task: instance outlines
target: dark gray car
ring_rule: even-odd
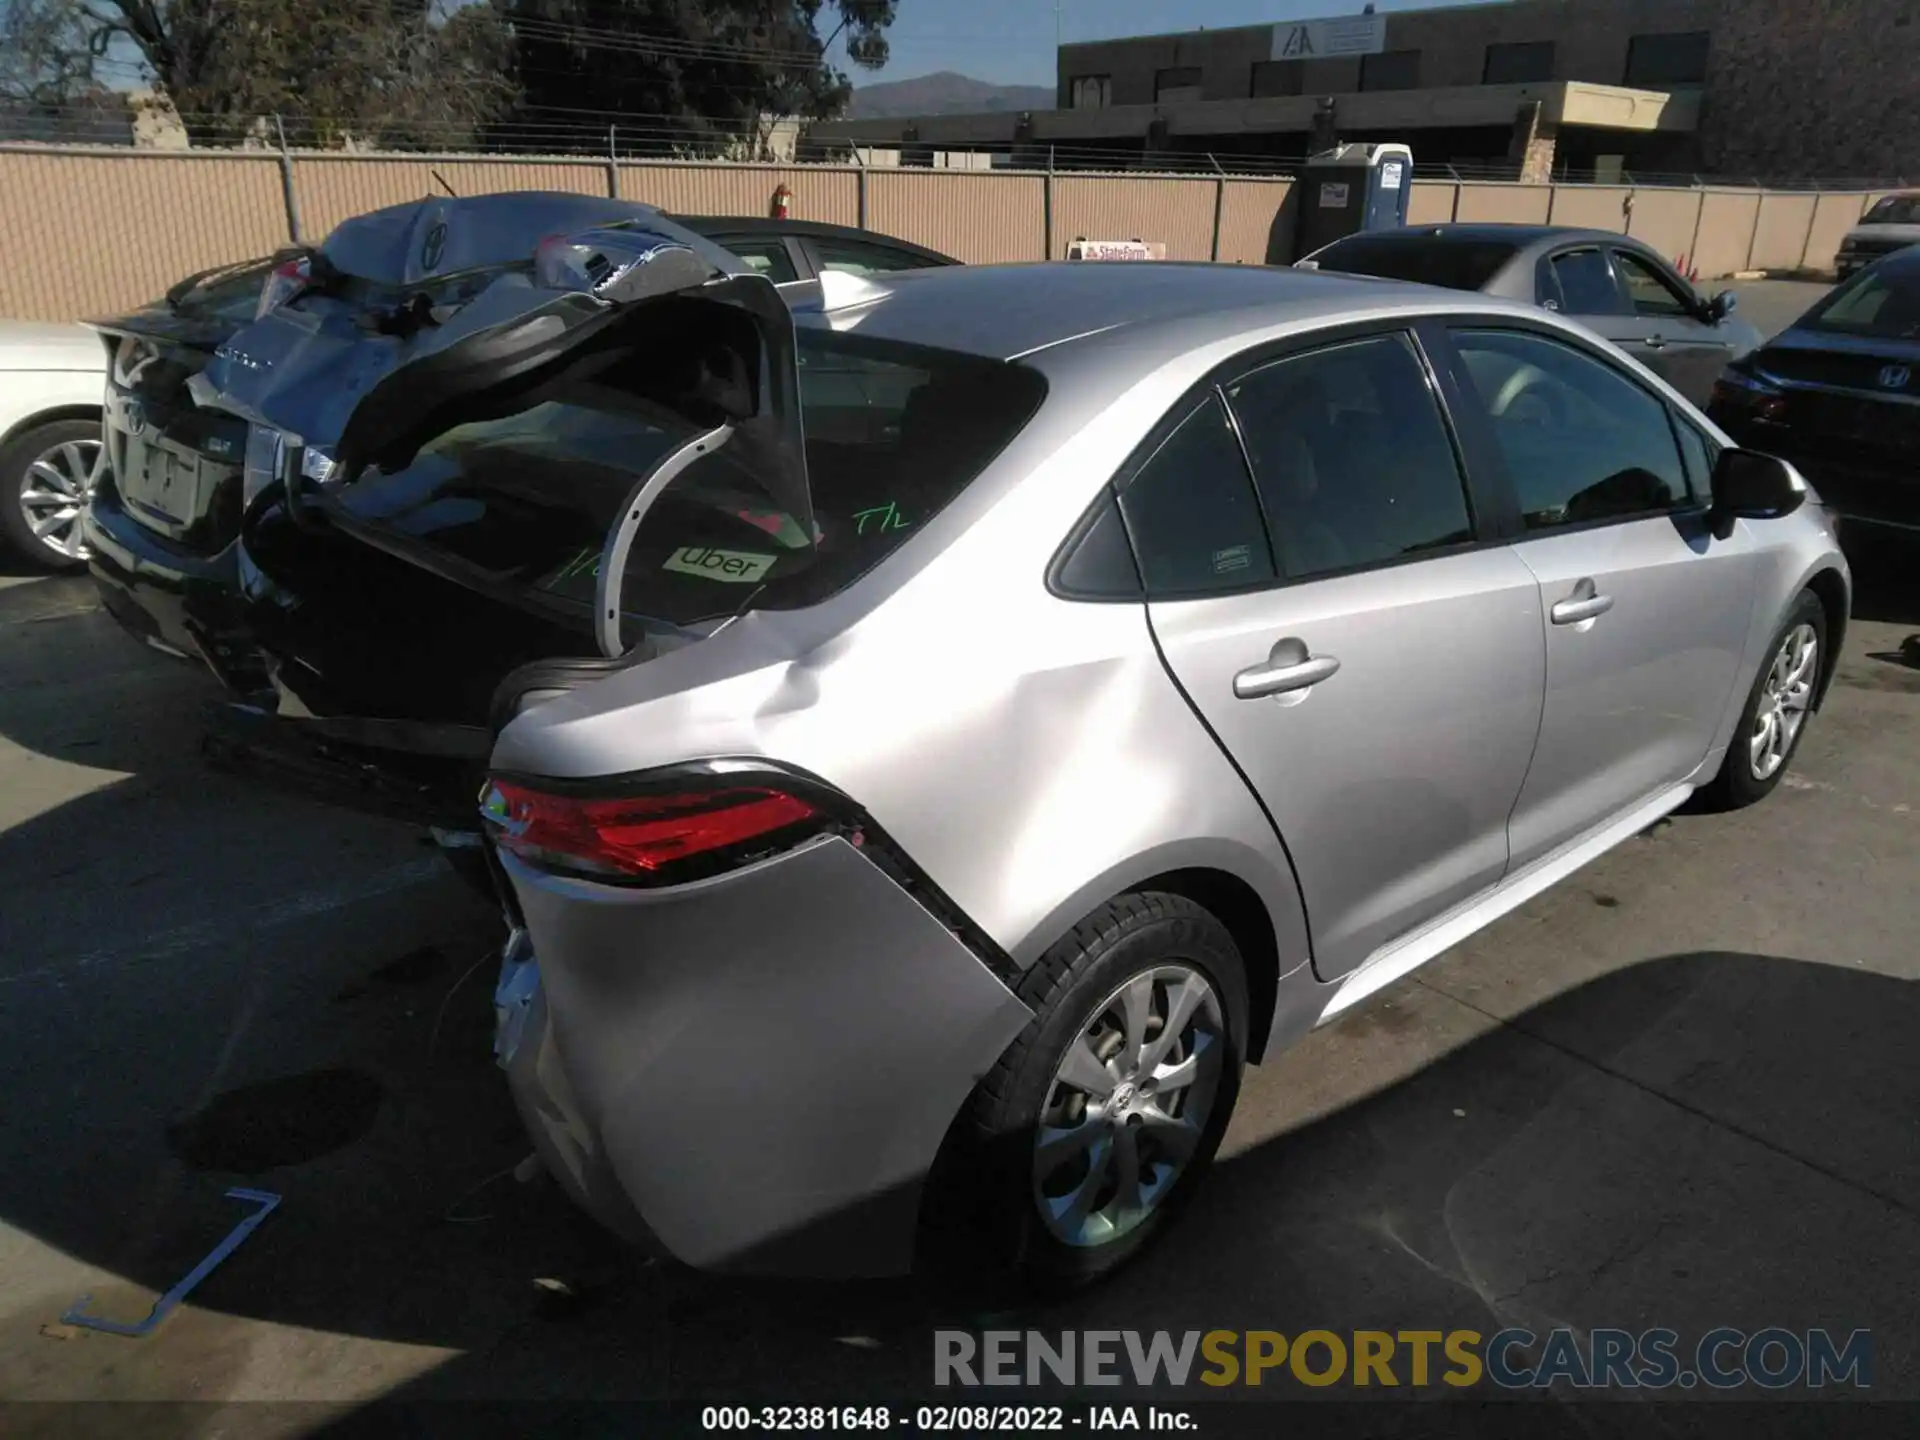
[[[1520,300],[1572,317],[1642,361],[1697,404],[1705,404],[1724,368],[1764,343],[1757,328],[1733,316],[1735,298],[1730,291],[1705,299],[1663,258],[1647,245],[1619,233],[1563,227],[1490,224],[1451,224],[1362,233],[1339,240],[1300,261],[1300,267],[1413,281]]]

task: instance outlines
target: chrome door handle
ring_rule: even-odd
[[[1339,660],[1331,656],[1309,656],[1294,658],[1296,654],[1304,656],[1304,647],[1295,642],[1282,641],[1267,662],[1242,670],[1234,676],[1233,691],[1237,699],[1254,699],[1304,690],[1333,676],[1340,668]],[[1291,645],[1294,654],[1281,653]]]
[[[1610,611],[1614,602],[1611,596],[1596,593],[1591,580],[1583,580],[1576,588],[1573,595],[1554,604],[1550,611],[1551,622],[1557,625],[1573,625],[1595,618]]]
[[[1645,339],[1644,343],[1647,349],[1658,351],[1665,348],[1666,342],[1662,336],[1655,334]]]

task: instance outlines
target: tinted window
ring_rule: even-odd
[[[1920,265],[1884,262],[1877,268],[1865,271],[1834,291],[1798,322],[1798,328],[1882,338],[1920,339]]]
[[[1454,452],[1422,364],[1405,336],[1387,336],[1359,341],[1273,363],[1229,386],[1227,393],[1245,441],[1282,572],[1296,579],[1405,557],[1468,541],[1473,528]]]
[[[1059,592],[1072,598],[1103,599],[1137,598],[1141,592],[1140,580],[1116,499],[1110,491],[1105,493],[1087,524],[1080,530],[1054,576]]]
[[[777,237],[756,238],[716,236],[715,241],[744,261],[755,271],[766,276],[773,284],[795,282],[799,278],[783,240]]]
[[[1464,331],[1455,339],[1503,454],[1527,528],[1535,530],[1663,511],[1685,500],[1688,487],[1665,404],[1609,366],[1557,341],[1517,332]]]
[[[813,243],[819,269],[859,275],[926,268],[930,263],[921,257],[892,247],[850,240],[830,239],[815,239]]]
[[[1197,595],[1240,588],[1273,580],[1274,571],[1258,505],[1237,438],[1217,398],[1209,398],[1180,425],[1122,492],[1121,505],[1149,596]]]
[[[1704,83],[1707,71],[1710,35],[1706,32],[1683,32],[1664,34],[1639,35],[1631,38],[1623,83],[1629,87],[1658,88],[1674,85],[1692,85]]]
[[[1635,314],[1644,317],[1676,317],[1692,315],[1694,307],[1684,300],[1668,280],[1643,259],[1626,250],[1616,250],[1614,258],[1626,286]]]
[[[1596,248],[1555,255],[1550,263],[1562,308],[1569,315],[1600,315],[1621,313],[1624,307],[1613,275],[1602,252]]]
[[[1333,243],[1313,257],[1321,269],[1424,283],[1453,289],[1475,291],[1483,288],[1511,260],[1517,248],[1513,243],[1437,236],[1394,236],[1361,234]]]
[[[1251,68],[1250,93],[1251,98],[1291,96],[1304,94],[1305,62],[1300,60],[1255,61]]]
[[[1384,52],[1366,55],[1362,58],[1359,88],[1363,91],[1375,91],[1417,89],[1420,85],[1420,51],[1415,49]]]
[[[1550,41],[1489,44],[1486,49],[1483,77],[1484,84],[1511,84],[1547,81],[1553,79],[1554,43]]]
[[[686,625],[752,608],[789,608],[816,603],[869,571],[957,496],[1025,424],[1045,396],[1044,380],[1030,368],[803,327],[798,336],[806,451],[820,537],[811,551],[798,519],[774,506],[755,482],[750,451],[732,444],[693,464],[670,485],[640,526],[622,588],[626,612]],[[639,343],[609,349],[514,399],[509,414],[456,426],[433,439],[402,471],[370,471],[345,494],[360,515],[437,546],[588,618],[601,546],[638,474],[690,434],[667,428],[640,377],[663,360]]]
[[[1695,427],[1683,419],[1676,419],[1675,425],[1685,463],[1689,488],[1694,500],[1705,501],[1711,498],[1711,476],[1718,449]]]
[[[1909,224],[1920,223],[1920,197],[1910,196],[1888,196],[1875,203],[1863,217],[1863,223],[1890,223]]]

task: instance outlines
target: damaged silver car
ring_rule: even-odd
[[[510,928],[497,996],[497,1054],[540,1156],[573,1197],[614,1229],[701,1268],[873,1276],[940,1259],[1056,1285],[1107,1273],[1159,1233],[1190,1199],[1226,1128],[1246,1064],[1278,1052],[1700,793],[1738,806],[1777,786],[1833,673],[1851,586],[1826,510],[1790,466],[1738,449],[1663,381],[1566,321],[1485,296],[1301,272],[1177,265],[960,268],[788,289],[708,264],[669,234],[630,230],[556,239],[524,282],[500,281],[416,339],[408,362],[362,377],[319,336],[240,334],[218,399],[287,436],[338,435],[321,467],[293,440],[244,528],[257,632],[274,658],[278,709],[242,717],[260,754],[315,726],[335,750],[286,760],[319,784],[480,808],[484,857]]]

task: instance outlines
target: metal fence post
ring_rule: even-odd
[[[1054,222],[1054,179],[1055,147],[1050,143],[1048,151],[1048,161],[1043,183],[1043,261],[1052,261]]]
[[[1757,237],[1767,191],[1758,187],[1756,182],[1756,206],[1749,237],[1749,241],[1742,269],[1749,272],[1754,268],[1753,264],[1754,250],[1757,244]]]
[[[862,229],[869,229],[868,216],[868,171],[859,146],[855,145],[852,150],[857,169],[856,178],[857,226]]]
[[[1210,254],[1210,261],[1218,263],[1219,256],[1224,200],[1225,172],[1214,155],[1210,151],[1207,157],[1214,167],[1216,171]]]
[[[283,201],[290,240],[295,245],[303,244],[302,227],[292,162],[281,118],[276,112],[274,119],[276,137],[278,142]]]
[[[608,198],[617,200],[619,196],[619,175],[617,141],[617,124],[609,124],[608,157],[606,168],[608,191]]]

